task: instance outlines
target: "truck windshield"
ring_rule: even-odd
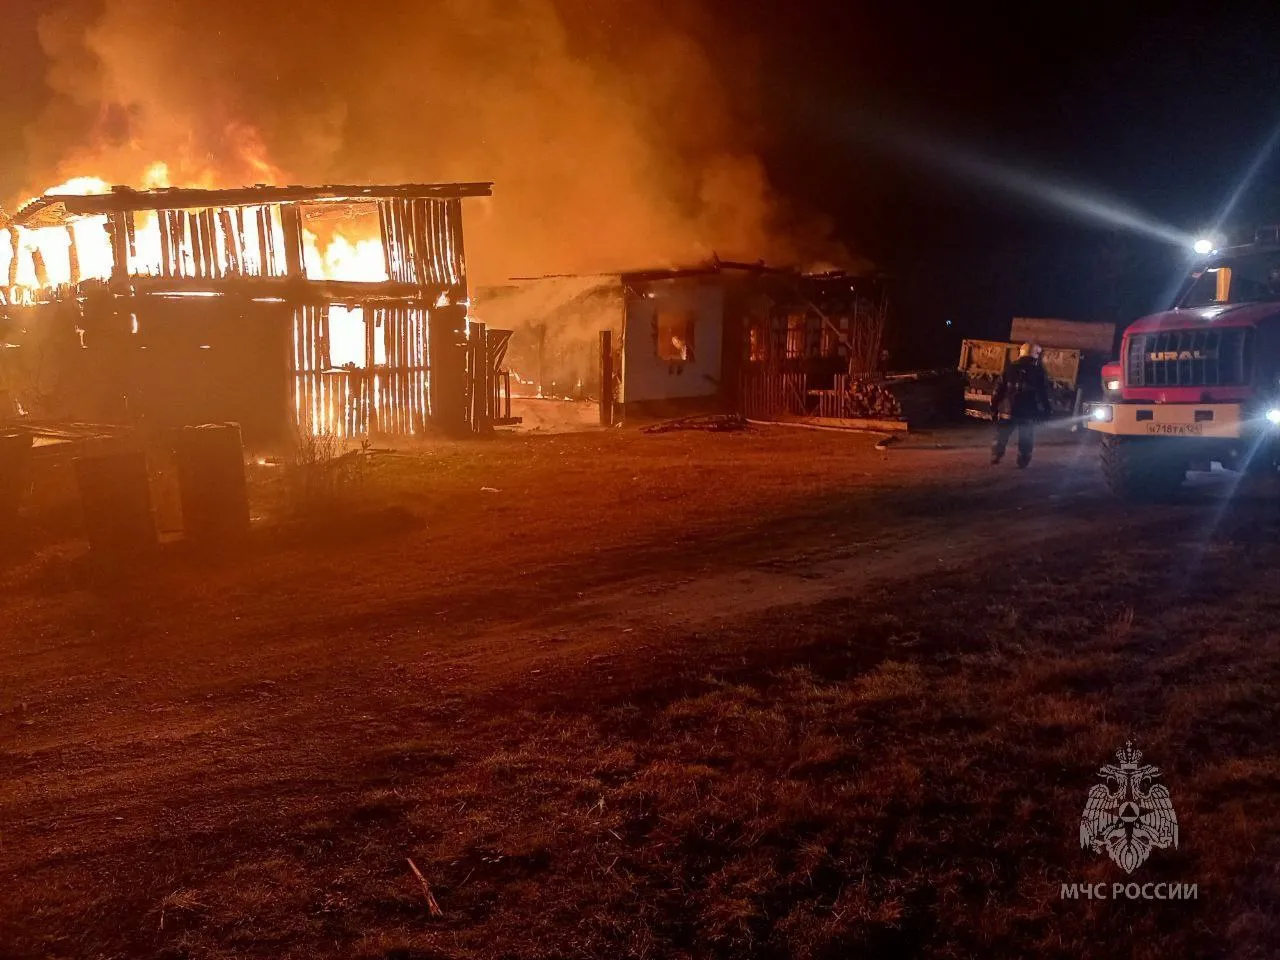
[[[1280,300],[1280,250],[1239,256],[1211,263],[1192,274],[1191,282],[1178,306],[1186,308],[1274,300]]]

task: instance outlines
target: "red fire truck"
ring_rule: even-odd
[[[1213,462],[1235,471],[1275,472],[1280,434],[1280,234],[1269,229],[1251,244],[1210,251],[1195,265],[1173,309],[1136,320],[1124,333],[1119,361],[1103,368],[1104,401],[1087,406],[1088,429],[1101,434],[1101,457],[1106,479],[1113,492],[1135,500],[1168,494],[1184,481],[1188,470],[1209,470]]]

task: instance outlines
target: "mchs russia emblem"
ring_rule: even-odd
[[[1104,765],[1097,774],[1104,781],[1092,786],[1081,818],[1080,829],[1080,845],[1097,853],[1105,849],[1113,861],[1128,874],[1145,862],[1153,848],[1165,849],[1178,846],[1178,822],[1168,789],[1164,784],[1155,782],[1162,774],[1158,767],[1142,763],[1142,752],[1129,742],[1115,754],[1117,762]]]

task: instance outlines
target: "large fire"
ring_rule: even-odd
[[[0,288],[11,302],[31,302],[43,292],[88,280],[107,280],[112,268],[112,254],[106,216],[82,216],[63,226],[28,227],[18,226],[0,230]],[[304,268],[309,279],[378,282],[388,279],[377,218],[334,218],[319,210],[314,230],[305,215],[303,232]],[[159,221],[155,213],[147,212],[136,216],[134,243],[129,253],[128,273],[139,276],[160,276],[162,244]],[[239,271],[253,276],[265,273],[258,259],[260,220],[250,215],[243,222],[245,256]],[[46,189],[45,195],[82,195],[110,193],[111,187],[104,179],[82,175]],[[150,164],[141,178],[142,189],[158,189],[172,186],[169,169],[164,162]],[[254,172],[279,183],[280,173],[261,158],[251,166]],[[282,229],[277,216],[269,221],[274,250],[284,248]],[[207,175],[185,181],[188,186],[212,188],[219,178]],[[221,271],[229,268],[222,243],[213,249]],[[194,262],[184,264],[189,275],[194,275]]]

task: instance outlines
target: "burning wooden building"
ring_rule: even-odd
[[[608,417],[661,416],[717,411],[740,411],[752,416],[770,416],[791,411],[788,393],[800,390],[799,407],[818,404],[816,391],[847,390],[849,383],[881,371],[888,284],[881,278],[838,273],[807,274],[797,270],[715,260],[690,267],[627,271],[608,275],[529,278],[478,291],[478,316],[516,330],[512,366],[555,396],[571,393],[605,397]],[[603,332],[609,344],[602,353],[598,337]]]
[[[501,360],[509,335],[470,321],[461,201],[490,195],[491,183],[460,184],[136,190],[118,187],[97,195],[43,195],[0,224],[0,358],[0,416],[120,423],[158,429],[210,421],[238,420],[248,442],[261,447],[287,442],[296,432],[343,437],[419,435],[430,426],[454,435],[488,428],[503,411]]]

